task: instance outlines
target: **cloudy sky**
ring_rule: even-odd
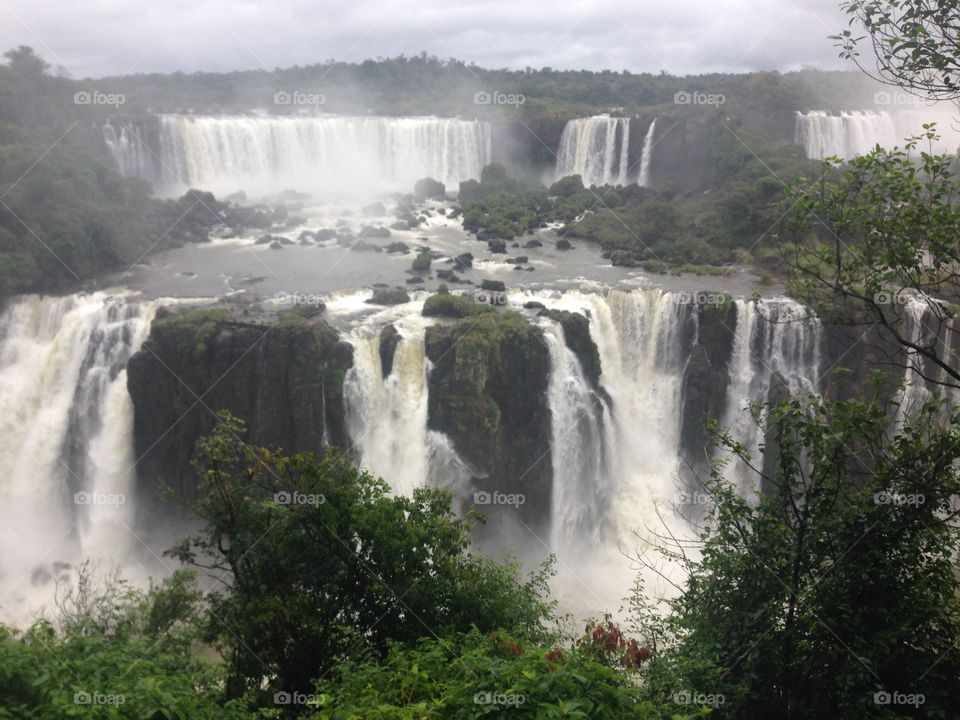
[[[560,69],[610,69],[681,74],[769,69],[789,70],[812,64],[824,68],[845,67],[828,37],[845,26],[836,0],[498,0],[159,0],[0,0],[0,50],[22,44],[31,45],[52,64],[65,67],[75,78],[136,72],[263,69],[319,62],[331,58],[348,61],[425,52],[442,57],[457,57],[487,67],[552,67]]]

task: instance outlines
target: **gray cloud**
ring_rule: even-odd
[[[520,2],[513,0],[467,0],[456,5],[420,0],[269,0],[168,0],[164,3],[116,0],[64,1],[0,0],[0,48],[29,43],[53,64],[64,66],[75,78],[135,72],[259,69],[311,64],[331,58],[349,61],[423,52],[443,57],[457,57],[486,67],[629,70],[681,74],[799,68],[807,64],[828,68],[845,67],[827,36],[841,30],[845,21],[836,0],[656,0],[623,0]]]

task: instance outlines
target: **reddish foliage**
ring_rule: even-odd
[[[599,623],[592,621],[587,624],[585,635],[578,642],[579,646],[593,649],[594,651],[607,656],[615,656],[614,659],[628,669],[636,670],[652,656],[651,648],[645,646],[641,647],[635,639],[627,639],[619,628],[612,620],[610,614],[605,614],[603,622]]]
[[[544,659],[549,663],[560,662],[564,660],[564,654],[561,648],[554,648],[544,654]]]
[[[502,638],[499,634],[496,634],[491,637],[492,644],[498,649],[504,650],[516,656],[522,655],[523,651],[520,644],[511,640]]]

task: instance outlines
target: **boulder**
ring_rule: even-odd
[[[382,247],[373,244],[361,239],[356,241],[350,246],[350,250],[360,252],[370,252],[370,251],[379,253],[383,251]]]
[[[381,368],[382,376],[385,380],[392,372],[394,357],[396,348],[402,338],[403,337],[392,323],[385,326],[381,331],[379,337],[379,353],[381,361]]]
[[[370,304],[385,305],[394,305],[406,303],[410,301],[410,297],[405,289],[400,287],[392,288],[386,287],[379,287],[374,290],[373,296],[365,302]]]
[[[388,238],[391,236],[391,232],[388,228],[380,226],[364,226],[360,232],[358,237],[365,238]]]

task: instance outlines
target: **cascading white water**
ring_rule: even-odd
[[[371,193],[392,190],[409,191],[417,179],[431,177],[454,189],[461,180],[476,178],[491,158],[491,133],[489,123],[451,118],[425,117],[391,117],[307,116],[287,117],[249,116],[191,116],[167,115],[159,117],[159,182],[166,190],[176,192],[190,186],[227,194],[240,189],[254,193],[269,193],[291,188],[307,192],[356,192]],[[143,145],[128,133],[119,135],[105,128],[108,142],[120,168],[129,174],[141,174]]]
[[[578,363],[562,346],[563,334],[555,324],[541,319],[551,356],[550,405],[553,422],[564,422],[553,430],[552,460],[554,465],[551,548],[561,562],[556,590],[568,608],[604,607],[615,611],[619,600],[626,596],[638,570],[623,553],[641,554],[649,542],[661,543],[664,537],[689,538],[692,531],[687,519],[692,491],[685,486],[681,426],[685,403],[684,378],[688,356],[699,341],[699,310],[689,294],[640,289],[632,292],[583,293],[579,292],[535,296],[549,307],[584,313],[590,318],[590,334],[599,351],[602,371],[600,384],[610,397],[609,408],[604,402],[599,444],[585,414],[591,397]],[[775,382],[785,379],[784,395],[819,391],[821,323],[807,308],[786,298],[736,301],[737,323],[729,367],[730,379],[723,422],[737,439],[757,453],[762,440],[747,409],[749,401],[766,401]],[[662,563],[657,571],[681,583],[680,568]],[[658,592],[668,590],[655,573],[646,577],[648,587]],[[592,535],[581,526],[586,521],[598,524]],[[516,305],[534,297],[521,295]]]
[[[641,156],[640,169],[638,177],[638,185],[645,187],[649,187],[651,183],[651,163],[655,134],[656,118],[653,118],[645,136]]]
[[[735,299],[736,319],[735,335],[730,361],[725,415],[722,419],[724,427],[751,452],[752,463],[759,462],[762,435],[751,411],[751,404],[767,402],[774,384],[786,382],[784,387],[773,388],[773,396],[819,394],[822,382],[821,357],[822,323],[805,305],[786,298],[756,300]],[[756,481],[741,464],[729,463],[726,472],[730,479],[739,478],[746,492]]]
[[[552,456],[554,471],[552,547],[560,563],[556,591],[567,608],[579,610],[604,608],[613,612],[628,593],[639,569],[623,553],[634,555],[655,534],[667,531],[679,537],[689,531],[686,522],[674,513],[681,463],[680,438],[684,368],[697,335],[697,316],[685,296],[656,290],[627,292],[616,290],[602,294],[567,292],[559,296],[537,298],[552,307],[584,313],[590,318],[590,334],[598,349],[601,363],[600,384],[610,398],[599,429],[602,461],[594,460],[595,449],[568,447],[577,437],[554,426]],[[556,349],[556,330],[546,335],[551,354],[550,406],[553,419],[572,418],[583,425],[586,384],[573,361]],[[592,538],[576,528],[598,502],[602,511]],[[587,424],[587,443],[595,445],[592,428]],[[678,569],[661,566],[660,571],[669,576]]]
[[[831,114],[821,111],[797,112],[795,122],[795,143],[803,146],[808,159],[824,159],[831,156],[847,159],[870,152],[877,144],[886,149],[892,149],[896,146],[903,147],[906,138],[919,135],[924,132],[922,124],[936,121],[936,130],[942,139],[933,148],[936,153],[957,153],[960,146],[960,132],[957,128],[957,119],[955,113],[947,111],[918,109],[889,112],[860,111]],[[925,142],[918,147],[923,150],[928,150]]]
[[[153,302],[128,302],[124,297],[99,293],[54,297],[27,296],[13,302],[0,318],[0,539],[0,605],[4,614],[19,620],[50,598],[52,579],[68,580],[72,565],[89,558],[105,566],[120,566],[128,561],[136,540],[132,533],[134,459],[132,455],[133,406],[126,388],[126,361],[145,341],[155,309]]]
[[[366,470],[387,480],[396,494],[410,495],[415,488],[427,485],[457,490],[470,476],[446,435],[427,428],[429,362],[425,354],[424,338],[428,322],[420,314],[418,302],[416,309],[402,315],[390,310],[401,338],[395,350],[391,374],[383,378],[379,333],[385,322],[366,322],[354,328],[347,339],[354,348],[354,361],[344,380],[347,426],[354,452]]]
[[[559,144],[556,167],[556,179],[572,175],[580,175],[584,185],[623,185],[628,184],[630,118],[599,116],[569,120],[564,127]]]
[[[899,397],[893,425],[897,430],[902,429],[912,415],[916,414],[927,401],[931,400],[936,392],[951,406],[960,406],[960,392],[954,387],[956,383],[945,371],[910,348],[903,348],[904,364],[903,389]],[[902,326],[899,331],[909,342],[916,346],[932,345],[942,360],[955,366],[954,338],[955,318],[949,318],[947,307],[936,308],[937,301],[925,296],[909,295],[903,298],[903,304],[895,313],[901,318]],[[917,372],[921,371],[926,378]]]
[[[584,375],[577,356],[567,347],[562,326],[553,320],[543,319],[541,323],[551,362],[548,401],[551,414],[551,447],[553,474],[551,505],[553,509],[550,546],[565,560],[584,551],[591,552],[604,535],[609,499],[609,473],[606,467],[606,448],[598,414],[601,409],[600,403]]]
[[[123,175],[129,177],[138,177],[150,181],[157,181],[156,162],[147,145],[143,140],[140,128],[119,122],[119,128],[114,126],[109,120],[102,128],[104,140],[111,155],[118,168]]]
[[[395,351],[393,368],[389,377],[383,378],[379,344],[379,332],[369,326],[361,326],[353,331],[350,341],[354,349],[354,362],[344,381],[344,395],[346,402],[348,431],[364,468],[388,480],[396,493],[409,495],[415,487],[425,484],[428,472],[427,434],[427,370],[424,352],[424,327],[412,328],[407,323]]]

